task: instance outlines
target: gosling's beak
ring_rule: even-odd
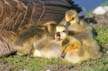
[[[59,36],[60,38],[60,32],[58,32],[57,31],[56,36]]]
[[[65,27],[69,28],[68,27],[70,26],[70,22],[66,22]]]
[[[61,58],[64,58],[66,54],[67,53],[63,52],[62,51]]]
[[[61,38],[59,37],[61,37],[60,32],[56,32],[58,33],[55,33],[55,38],[58,42]]]

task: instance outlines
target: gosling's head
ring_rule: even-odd
[[[67,28],[66,30],[65,26],[62,26],[60,25],[56,27],[55,39],[58,40],[62,40],[66,38],[67,34]]]
[[[57,23],[54,21],[49,21],[43,24],[43,25],[46,29],[46,30],[50,35],[54,35],[55,33],[55,31]]]
[[[66,25],[70,25],[77,24],[79,20],[78,15],[78,13],[74,10],[68,10],[65,14],[65,19],[67,23],[66,24]]]

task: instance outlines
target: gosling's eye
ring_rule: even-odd
[[[74,18],[73,16],[72,20],[76,19]]]
[[[65,30],[62,32],[67,32]]]

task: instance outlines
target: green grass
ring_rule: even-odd
[[[96,39],[100,45],[101,45],[107,49],[108,49],[108,28],[97,27],[96,29],[97,35]]]
[[[59,67],[60,68],[59,64],[60,65],[63,64],[61,65],[66,65],[70,67],[71,66],[73,65],[69,63],[60,59],[52,59],[40,58],[28,57],[22,56],[24,57],[18,56],[14,55],[16,56],[12,56],[1,58],[0,61],[0,67],[1,69],[1,64],[3,68],[6,69],[7,67],[11,67],[12,69],[12,71],[19,71],[23,70],[30,71],[46,71],[44,70],[48,69],[48,64],[49,66],[54,65],[55,67],[55,69],[53,70],[58,71],[62,71],[57,68]],[[81,64],[80,63],[81,69],[79,70],[84,71],[108,71],[108,57],[104,57],[96,60],[92,60],[84,62]],[[78,68],[77,66],[76,68]],[[7,70],[3,70],[5,71]]]
[[[16,56],[12,56],[1,58],[0,61],[0,66],[1,64],[5,66],[1,66],[4,67],[4,68],[12,66],[13,68],[13,70],[11,71],[19,71],[20,69],[23,70],[24,69],[28,71],[45,71],[46,67],[49,65],[53,65],[58,66],[60,64],[67,64],[68,66],[69,63],[60,59],[56,59],[52,58],[53,59],[41,58],[36,57],[38,58],[33,57],[19,56],[14,55]]]
[[[82,67],[83,71],[108,71],[108,57],[104,58],[99,58],[101,59],[94,60],[88,63],[90,64],[87,65]]]

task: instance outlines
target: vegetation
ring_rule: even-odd
[[[72,71],[73,69],[77,69],[74,71],[108,71],[108,57],[104,57],[96,60],[92,60],[85,62],[81,63],[83,64],[77,65],[77,64],[74,66],[71,64],[67,62],[60,59],[51,59],[39,58],[27,57],[23,56],[25,57],[15,56],[11,56],[9,57],[5,57],[0,59],[0,70],[5,71],[45,71],[49,69],[53,71]]]
[[[69,65],[69,63],[67,63],[67,62],[60,59],[52,59],[40,58],[36,57],[38,58],[30,57],[23,56],[21,57],[22,56],[18,56],[14,55],[16,56],[12,56],[1,58],[0,61],[0,71],[1,71],[1,67],[3,70],[4,71],[10,71],[11,68],[11,71],[44,71],[49,68],[46,68],[49,66],[47,65],[52,65],[56,66],[55,69],[56,67],[55,71],[59,70],[58,69],[57,65],[58,66],[60,64],[65,64]]]
[[[83,71],[108,71],[108,58],[106,57],[107,58],[103,58],[92,61],[88,63],[89,64],[84,66],[83,64],[83,69],[82,67]]]
[[[97,27],[96,29],[97,33],[97,37],[96,38],[100,45],[108,49],[108,28],[103,28]]]

